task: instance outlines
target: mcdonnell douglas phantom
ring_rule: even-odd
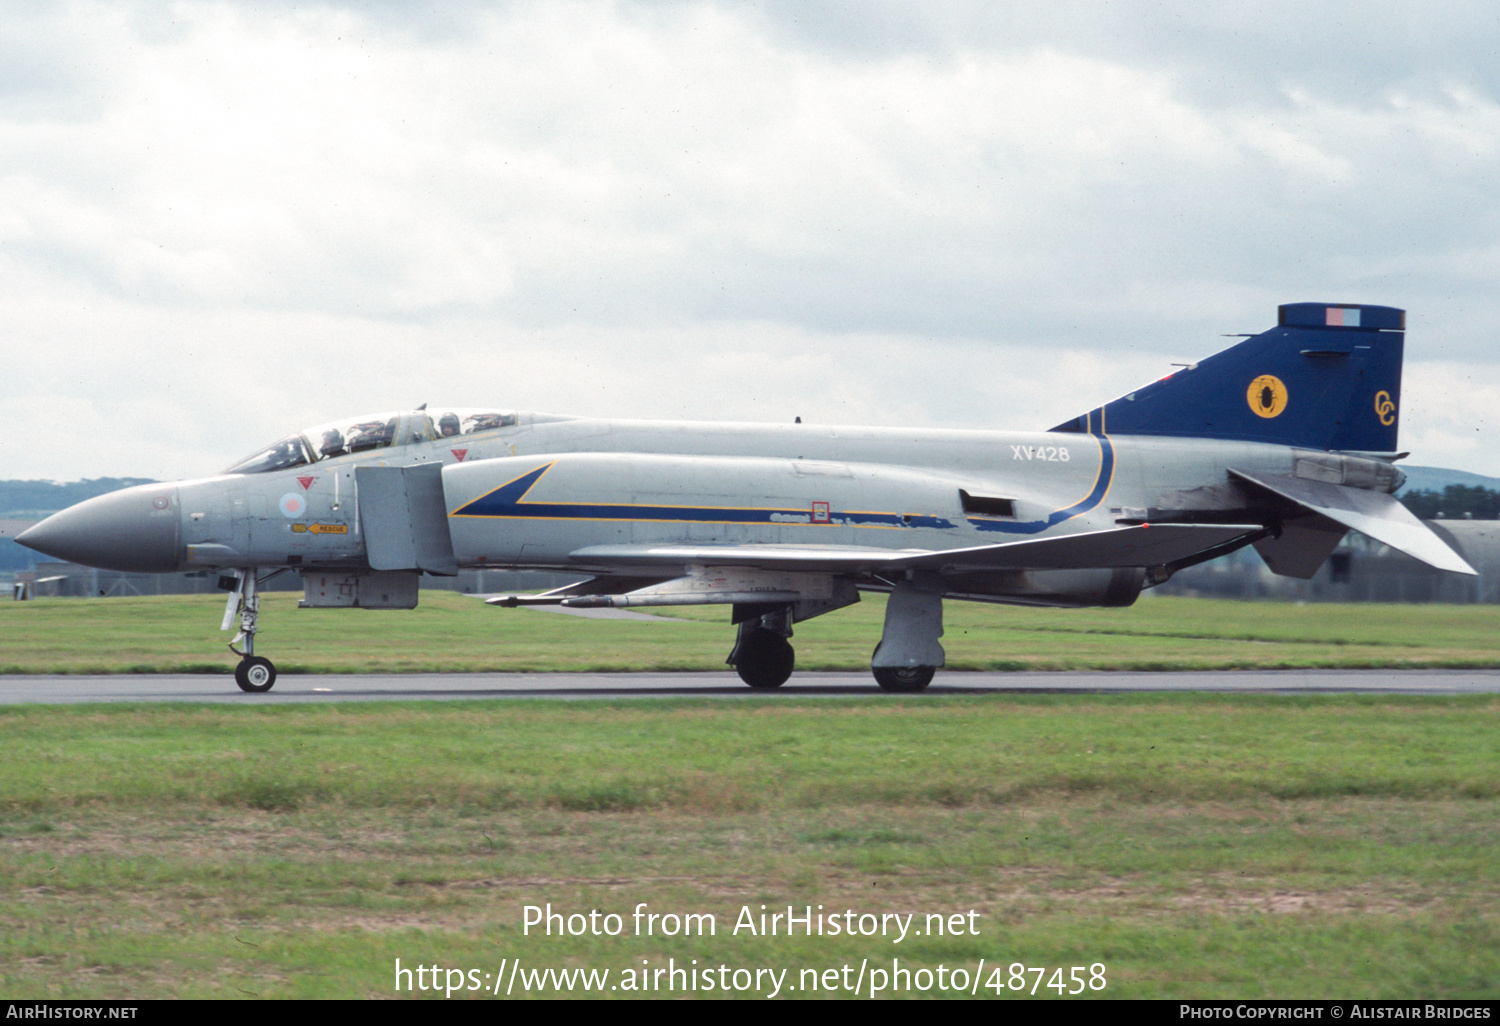
[[[778,688],[793,673],[793,625],[857,602],[863,590],[888,593],[883,631],[870,660],[874,678],[887,691],[921,691],[944,663],[942,609],[945,598],[1040,606],[1124,606],[1180,570],[1252,544],[1275,574],[1310,578],[1350,528],[1447,572],[1475,571],[1391,496],[1405,478],[1396,467],[1405,312],[1383,306],[1302,303],[1280,306],[1277,326],[1045,431],[1024,433],[828,426],[614,421],[506,410],[427,408],[338,420],[290,435],[247,456],[217,476],[129,488],[80,503],[30,528],[16,540],[55,558],[126,572],[216,571],[229,594],[222,630],[238,625],[236,681],[244,691],[265,692],[275,683],[275,666],[255,651],[259,583],[286,571],[302,574],[305,607],[413,608],[420,574],[453,575],[465,567],[566,571],[587,579],[541,594],[490,598],[492,604],[615,608],[718,603],[730,605],[737,634],[727,661],[751,688]]]

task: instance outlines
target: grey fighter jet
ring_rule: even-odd
[[[1125,606],[1178,570],[1252,544],[1275,573],[1310,578],[1350,528],[1444,570],[1473,574],[1464,560],[1391,497],[1402,481],[1397,452],[1404,312],[1389,307],[1303,302],[1280,307],[1277,326],[1046,431],[1021,433],[829,426],[615,421],[499,410],[422,409],[348,418],[298,432],[253,453],[215,477],[128,488],[66,509],[21,534],[17,541],[60,559],[130,572],[218,571],[229,595],[222,629],[238,628],[236,681],[246,691],[270,690],[276,669],[254,650],[259,584],[274,573],[301,573],[307,607],[413,608],[420,574],[453,575],[461,568],[516,568],[574,572],[588,579],[544,594],[493,597],[492,604],[627,607],[723,603],[738,634],[727,660],[753,688],[776,688],[794,671],[793,625],[858,601],[863,590],[889,593],[885,622],[870,663],[877,683],[890,691],[920,691],[944,663],[942,611],[944,599],[1050,606]]]

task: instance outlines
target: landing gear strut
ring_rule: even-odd
[[[905,579],[893,581],[887,605],[883,636],[872,655],[871,668],[876,681],[882,690],[893,692],[920,692],[930,684],[937,668],[945,664],[945,653],[938,639],[943,635],[942,616],[943,582],[935,573],[909,572]]]
[[[240,631],[227,647],[242,658],[235,670],[236,684],[245,692],[260,693],[270,691],[276,680],[276,670],[273,663],[268,659],[254,655],[254,639],[256,634],[259,601],[256,587],[257,583],[254,567],[235,572],[236,583],[228,599],[221,630],[229,630],[238,612]],[[243,641],[243,649],[237,649],[234,643]]]
[[[737,643],[726,661],[733,666],[744,683],[755,689],[773,689],[781,686],[792,674],[795,663],[794,649],[788,639],[792,635],[790,606],[743,621],[739,625]]]

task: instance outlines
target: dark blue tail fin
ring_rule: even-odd
[[[1397,449],[1405,312],[1384,306],[1299,303],[1279,307],[1279,325],[1057,427],[1055,431],[1220,438],[1283,444],[1320,449],[1391,452]]]

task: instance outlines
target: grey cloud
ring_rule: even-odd
[[[916,5],[897,0],[868,0],[815,4],[791,0],[774,0],[753,6],[765,25],[789,41],[817,51],[863,59],[915,54],[946,58],[970,49],[1015,53],[1041,47],[1086,53],[1140,67],[1158,67],[1179,76],[1197,99],[1229,106],[1249,99],[1270,100],[1295,87],[1314,87],[1331,98],[1355,103],[1385,88],[1432,81],[1481,87],[1490,95],[1500,94],[1500,73],[1495,62],[1500,10],[1483,2],[1425,3],[1399,0],[1350,6],[1337,0],[1275,0],[1263,3],[1200,4],[1184,0],[1173,2],[1110,3],[1099,0],[1064,0],[1043,4],[999,4],[982,0],[942,0]]]
[[[113,324],[129,320],[132,343],[172,370],[172,395],[210,394],[226,376],[247,382],[265,416],[198,444],[227,459],[265,435],[355,408],[422,401],[480,352],[498,381],[524,363],[539,393],[515,404],[585,409],[608,388],[609,410],[646,413],[687,362],[697,387],[682,413],[747,416],[792,394],[808,409],[843,388],[840,408],[860,418],[887,415],[874,397],[906,384],[902,419],[989,417],[984,390],[870,365],[860,346],[897,365],[913,351],[982,354],[1022,391],[1062,388],[1039,369],[1049,354],[1069,349],[1102,399],[1163,360],[1204,355],[1224,333],[1266,328],[1279,301],[1383,301],[1412,311],[1412,356],[1465,362],[1494,377],[1500,112],[1490,57],[1496,15],[1476,4],[1379,5],[1356,20],[1332,5],[765,3],[268,4],[41,8],[0,4],[0,326],[15,343],[95,368],[66,383],[71,403],[107,392],[123,365],[100,359]],[[293,399],[273,394],[284,374],[253,375],[200,353],[232,337],[238,352],[334,386]],[[446,353],[410,398],[412,370],[356,361],[386,348]],[[46,364],[30,363],[0,387],[0,401],[48,390]],[[739,395],[716,376],[746,375],[760,346],[774,353]],[[1036,404],[1006,409],[1052,422],[1075,411]],[[610,371],[569,376],[549,369],[552,359]],[[99,466],[84,473],[163,472],[161,466]],[[575,380],[595,390],[567,401]]]

